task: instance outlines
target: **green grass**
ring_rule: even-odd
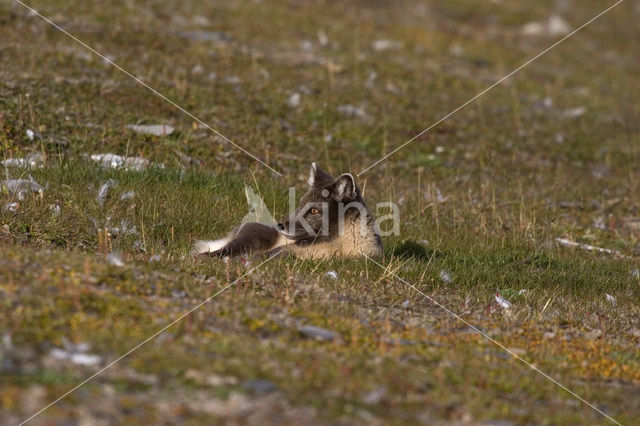
[[[393,276],[400,276],[624,424],[635,421],[640,405],[631,397],[640,387],[639,327],[640,281],[631,271],[640,269],[638,99],[635,10],[626,2],[357,179],[369,204],[396,201],[401,211],[400,235],[385,238],[384,269],[365,259],[331,259],[315,262],[279,257],[251,272],[240,260],[192,259],[188,248],[196,238],[217,238],[239,223],[247,210],[243,190],[247,184],[260,194],[277,219],[287,213],[287,189],[293,185],[301,195],[312,160],[334,174],[361,171],[554,42],[557,38],[521,36],[521,25],[560,13],[574,29],[606,7],[592,0],[566,11],[554,2],[363,2],[325,3],[228,1],[211,4],[188,0],[181,2],[36,2],[30,5],[284,174],[280,178],[86,50],[17,4],[0,3],[0,159],[42,154],[45,167],[29,169],[2,167],[2,179],[32,178],[46,189],[20,200],[4,190],[0,200],[0,423],[18,423],[231,282],[236,284],[43,413],[34,423],[77,421],[142,424],[165,422],[216,423],[453,423],[495,421],[556,424],[602,423],[603,417],[466,327]],[[84,367],[53,359],[51,352],[68,344],[86,342],[102,360],[100,366]],[[107,152],[147,158],[154,165],[143,171],[101,168],[87,156]],[[144,136],[126,128],[127,124],[171,124],[177,131],[166,137]],[[315,325],[337,333],[333,341],[315,341],[297,331],[300,325]],[[562,247],[558,237],[619,251],[621,256]],[[363,108],[364,119],[339,113],[342,104]],[[397,47],[376,52],[371,43],[382,38],[397,42]],[[97,198],[100,187],[111,179],[115,182],[101,205]],[[189,39],[192,31],[209,31],[217,41]],[[277,391],[260,394],[255,381],[267,379]],[[495,305],[496,291],[514,304],[509,311]],[[126,266],[111,266],[105,256],[119,252]],[[298,108],[286,105],[293,92],[302,95]],[[571,118],[564,111],[584,106],[584,115]]]

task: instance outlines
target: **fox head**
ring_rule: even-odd
[[[330,241],[339,236],[344,229],[344,225],[362,213],[366,214],[367,210],[353,175],[346,173],[335,179],[312,162],[308,183],[310,189],[301,199],[298,207],[295,212],[278,225],[279,231],[288,238],[300,243],[310,243]]]

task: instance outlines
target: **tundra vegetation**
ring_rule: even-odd
[[[297,186],[301,194],[311,160],[334,174],[360,171],[606,8],[602,1],[419,1],[387,2],[163,1],[29,0],[28,4],[284,174],[280,178],[15,2],[0,2],[0,133],[2,185],[0,201],[0,424],[13,424],[23,420],[209,296],[236,283],[34,419],[34,425],[66,422],[146,424],[155,423],[388,423],[561,424],[602,423],[607,419],[393,277],[397,275],[624,424],[640,416],[640,215],[640,102],[637,1],[625,2],[357,179],[369,204],[394,201],[401,211],[400,236],[385,237],[384,269],[365,259],[303,260],[279,257],[250,272],[263,259],[195,259],[187,253],[195,238],[219,238],[247,213],[244,186],[251,185],[278,219],[287,213],[287,187]]]

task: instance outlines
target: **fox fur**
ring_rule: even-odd
[[[382,242],[375,229],[373,216],[364,201],[352,174],[346,173],[335,179],[312,162],[308,183],[309,189],[301,199],[297,210],[277,225],[254,222],[247,223],[233,229],[225,238],[211,241],[197,241],[193,247],[194,254],[217,256],[236,256],[260,253],[288,253],[298,257],[315,259],[336,256],[354,257],[364,254],[371,256],[381,256],[383,251]]]

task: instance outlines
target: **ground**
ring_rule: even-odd
[[[614,3],[598,1],[282,1],[30,1],[26,3],[129,72],[129,77],[16,2],[0,2],[0,136],[3,182],[0,207],[0,424],[18,424],[127,352],[137,349],[29,421],[33,424],[189,423],[388,424],[582,424],[605,423],[609,420],[575,395],[622,424],[632,424],[640,414],[640,169],[640,92],[637,48],[640,2],[627,0],[373,168],[360,172]],[[194,238],[219,238],[248,212],[243,187],[253,187],[278,218],[286,214],[288,186],[303,191],[311,160],[332,173],[354,172],[369,205],[392,200],[400,207],[400,235],[384,237],[385,257],[376,259],[305,261],[288,258],[198,259],[188,253]],[[90,156],[108,153],[147,159],[112,168]],[[204,122],[281,173],[281,177],[206,128]],[[189,117],[133,80],[134,75],[194,115]],[[128,125],[171,125],[157,135],[143,134]],[[525,365],[523,360],[549,375],[567,390]],[[22,191],[10,188],[10,179],[24,179]],[[512,304],[507,308],[496,301],[496,293]],[[172,324],[211,295],[211,300]]]

